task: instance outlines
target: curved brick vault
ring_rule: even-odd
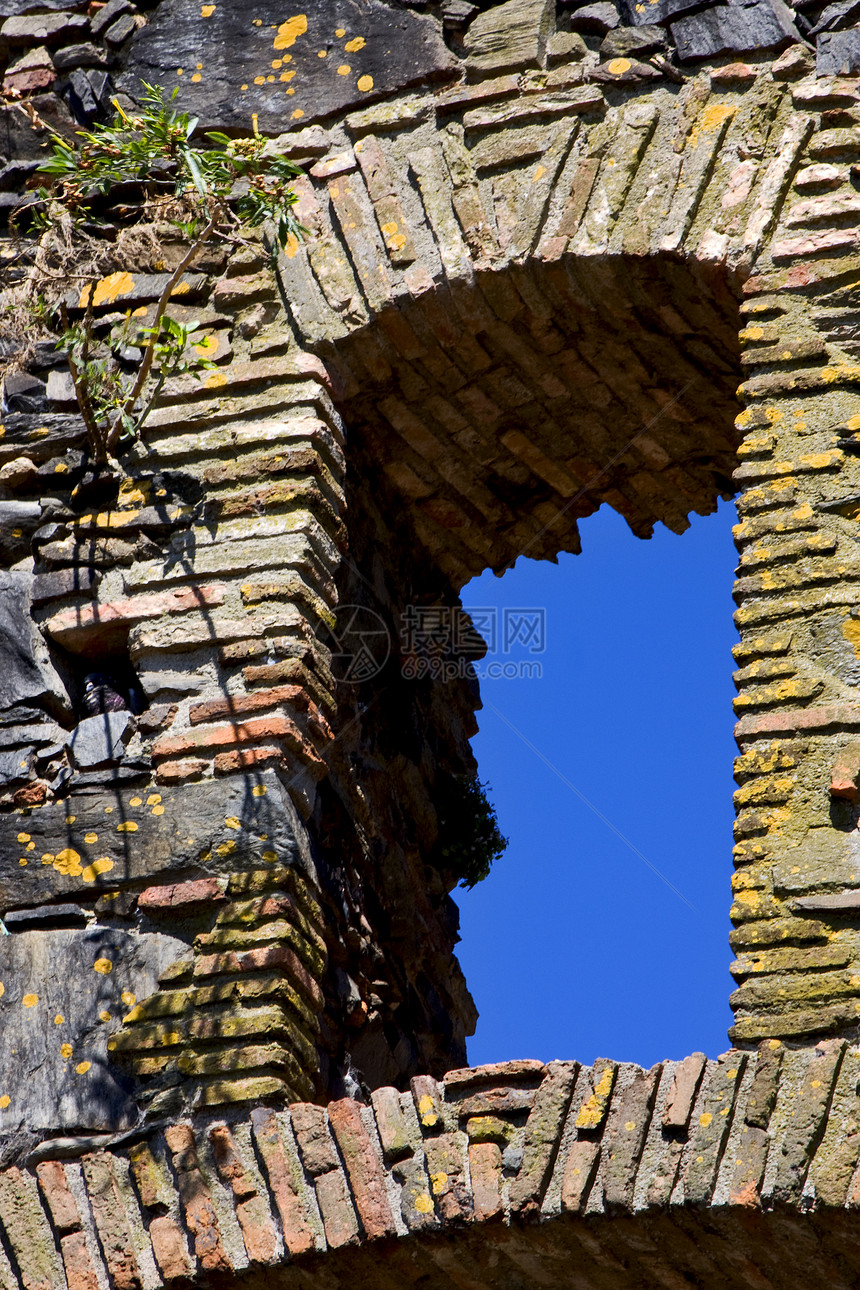
[[[849,13],[795,15],[776,0],[733,6],[676,4],[562,9],[516,0],[475,13],[313,4],[304,15],[167,0],[146,9],[0,0],[7,85],[31,94],[60,130],[96,116],[113,80],[132,94],[142,74],[176,84],[181,56],[183,98],[209,124],[235,128],[246,109],[307,172],[298,185],[308,238],[270,271],[262,250],[200,260],[176,307],[202,318],[219,371],[171,384],[112,494],[86,485],[82,427],[51,352],[30,351],[27,373],[7,376],[0,455],[2,578],[0,709],[0,1023],[0,1283],[29,1290],[148,1290],[177,1279],[460,1286],[794,1286],[800,1258],[834,1286],[857,1284],[859,962],[857,825],[860,773],[857,480],[857,57]],[[654,1067],[521,1062],[461,1070],[476,1014],[457,962],[445,786],[473,769],[474,685],[406,679],[396,641],[407,605],[457,606],[459,589],[480,570],[578,549],[576,521],[608,501],[641,537],[738,496],[738,774],[732,1051]],[[158,259],[127,265],[100,286],[99,317],[151,307],[180,251],[161,228]],[[388,627],[393,655],[364,679],[339,668],[337,605],[373,611]],[[82,721],[80,685],[92,661],[144,692],[145,711]],[[30,173],[33,141],[7,112],[5,189]],[[342,1097],[348,1053],[373,1091],[368,1105]]]

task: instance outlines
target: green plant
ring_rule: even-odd
[[[433,855],[434,862],[439,869],[450,872],[462,887],[470,888],[487,877],[493,864],[503,854],[508,842],[500,831],[495,811],[486,794],[485,787],[476,776],[441,773],[437,780],[434,796],[439,832]]]
[[[187,373],[202,374],[214,365],[199,348],[203,337],[196,322],[182,323],[168,314],[170,298],[207,243],[215,241],[234,247],[246,240],[248,229],[272,229],[267,243],[272,257],[305,232],[292,210],[298,198],[291,185],[301,169],[273,152],[269,141],[257,134],[236,140],[215,131],[205,136],[210,148],[194,144],[198,120],[177,108],[160,88],[146,84],[139,110],[130,116],[118,105],[113,123],[77,132],[74,142],[52,134],[49,155],[38,170],[47,180],[20,209],[16,220],[35,241],[27,272],[8,296],[6,311],[20,333],[31,326],[56,335],[58,347],[65,353],[95,461],[104,463],[125,443],[137,437],[167,379]],[[124,268],[135,250],[158,248],[157,228],[167,226],[186,248],[165,284],[149,326],[130,314],[105,336],[96,327],[97,283],[110,271]],[[43,125],[31,103],[17,102],[37,128]]]

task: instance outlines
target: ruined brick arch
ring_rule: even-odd
[[[483,1286],[795,1285],[798,1250],[835,1286],[857,1283],[854,1212],[860,1200],[856,1046],[860,1009],[858,910],[858,452],[856,112],[856,32],[825,33],[818,70],[778,5],[712,6],[676,23],[671,0],[656,5],[682,57],[607,58],[552,25],[551,6],[511,3],[479,21],[456,58],[439,33],[393,68],[385,44],[341,32],[374,67],[333,68],[324,109],[283,111],[284,58],[240,99],[221,68],[273,40],[261,18],[230,48],[243,8],[170,1],[187,26],[153,19],[133,40],[125,81],[155,65],[172,85],[176,49],[197,50],[202,20],[225,23],[197,83],[218,124],[257,103],[259,123],[309,174],[299,185],[308,243],[289,247],[275,278],[253,246],[188,280],[222,365],[202,386],[187,377],[171,383],[113,501],[81,511],[73,496],[81,422],[38,365],[3,423],[3,600],[20,654],[3,637],[3,735],[0,825],[0,1023],[0,1282],[11,1288],[154,1287],[186,1279]],[[732,1051],[643,1070],[629,1064],[525,1061],[461,1071],[475,1010],[457,964],[453,877],[439,857],[439,784],[471,769],[474,695],[468,686],[339,681],[319,626],[344,602],[374,605],[391,623],[412,596],[451,598],[480,569],[577,548],[576,519],[609,501],[643,537],[658,520],[676,529],[734,491],[739,505],[737,803]],[[102,754],[44,654],[44,640],[86,656],[113,623],[151,704]],[[115,306],[148,307],[165,280],[130,265]],[[43,88],[58,69],[42,51],[12,74]],[[373,1088],[369,1106],[353,1101],[348,1051]],[[319,76],[335,62],[308,44],[295,61]],[[52,31],[63,49],[90,20],[78,15]],[[395,12],[373,4],[362,12],[370,27]],[[636,20],[615,39],[653,40]]]

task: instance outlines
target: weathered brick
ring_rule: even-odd
[[[501,1215],[503,1211],[501,1192],[501,1149],[494,1143],[469,1143],[469,1161],[475,1218],[479,1221],[488,1221]]]
[[[510,1202],[513,1212],[528,1214],[539,1208],[550,1176],[579,1066],[577,1062],[550,1062],[546,1068],[546,1074],[540,1086],[526,1125],[523,1162],[510,1190]]]
[[[194,1274],[195,1269],[187,1250],[184,1238],[174,1219],[167,1214],[152,1218],[148,1232],[156,1262],[165,1282],[190,1277]]]
[[[465,1163],[464,1158],[468,1145],[465,1135],[461,1133],[445,1133],[426,1139],[424,1146],[427,1170],[437,1210],[443,1221],[470,1220],[473,1216],[473,1199],[465,1180]]]
[[[385,1160],[390,1163],[401,1159],[411,1153],[414,1147],[410,1137],[408,1125],[400,1101],[400,1095],[395,1088],[385,1087],[374,1091],[371,1096],[371,1100]]]
[[[600,1143],[586,1139],[578,1139],[572,1145],[564,1169],[561,1192],[561,1202],[563,1210],[576,1213],[582,1209],[587,1200],[600,1157]]]
[[[218,1221],[206,1183],[201,1173],[192,1129],[188,1125],[178,1124],[165,1129],[165,1138],[171,1151],[186,1223],[194,1239],[195,1253],[202,1267],[207,1271],[231,1271],[231,1265],[222,1243]]]
[[[637,1072],[617,1100],[606,1135],[606,1165],[603,1177],[604,1202],[608,1210],[631,1208],[637,1171],[650,1121],[662,1067],[658,1065],[646,1072]]]
[[[300,1198],[301,1167],[293,1152],[288,1152],[280,1132],[274,1112],[260,1108],[251,1112],[256,1144],[263,1161],[273,1195],[280,1214],[285,1243],[290,1253],[296,1255],[308,1252],[314,1245],[313,1235]]]
[[[312,1104],[297,1103],[290,1107],[291,1121],[305,1169],[313,1176],[339,1168],[339,1158],[329,1128],[326,1109]]]
[[[353,1207],[344,1175],[340,1169],[334,1169],[319,1175],[314,1179],[314,1185],[323,1223],[327,1243],[330,1248],[335,1249],[359,1244],[360,1240],[358,1220]]]
[[[185,910],[192,907],[222,902],[226,899],[222,884],[217,878],[206,878],[145,888],[139,895],[137,900],[138,908],[150,913],[174,910]]]
[[[141,1290],[142,1280],[135,1253],[134,1245],[121,1193],[114,1175],[111,1155],[105,1151],[83,1157],[83,1167],[91,1206],[111,1281],[120,1290]]]
[[[60,1247],[69,1290],[99,1290],[99,1282],[83,1231],[74,1231],[62,1236],[60,1240]]]
[[[348,1098],[328,1104],[330,1123],[342,1155],[356,1208],[367,1238],[371,1240],[397,1234],[387,1197],[383,1169],[362,1118],[358,1103]]]
[[[688,1127],[693,1105],[707,1060],[703,1053],[695,1053],[678,1063],[662,1114],[662,1125],[664,1129],[686,1131]]]
[[[47,1203],[55,1227],[61,1235],[79,1229],[81,1222],[77,1204],[69,1188],[62,1162],[57,1160],[43,1162],[37,1166],[36,1173],[40,1187]]]

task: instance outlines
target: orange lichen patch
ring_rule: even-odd
[[[81,1061],[75,1068],[77,1074],[86,1074],[91,1068],[91,1062],[87,1061]]]
[[[148,795],[146,802],[146,806],[154,806],[159,805],[162,801],[162,795],[157,793]]]
[[[35,993],[26,993],[22,999],[22,1005],[27,1008],[31,1008],[37,1005],[38,1001],[38,995]]]
[[[0,997],[2,997],[5,993],[5,986],[1,981],[0,983]]]
[[[80,876],[82,869],[80,854],[72,848],[65,848],[54,856],[47,859],[47,863],[51,863],[56,871],[62,875],[75,877]],[[46,863],[46,857],[42,856],[42,863]]]
[[[101,1010],[99,1014],[99,1019],[103,1022],[107,1022],[111,1020],[111,1013],[107,1010]]]
[[[621,58],[617,58],[610,61],[607,66],[607,70],[613,75],[622,75],[629,70],[632,65],[629,59]]]
[[[296,73],[294,70],[281,73],[279,78],[281,82],[289,82],[295,77]]]
[[[134,280],[131,274],[126,271],[118,271],[105,277],[97,283],[93,293],[92,302],[94,308],[106,303],[113,303],[120,295],[129,293],[134,288]],[[86,308],[89,298],[90,288],[87,284],[81,291],[78,304],[80,308]]]
[[[365,92],[370,91],[373,87],[373,78],[369,75],[362,75],[357,82],[357,87],[360,91]]]
[[[301,109],[296,109],[291,113],[292,119],[298,119],[304,116],[304,111]]]
[[[300,243],[297,237],[294,233],[289,233],[284,250],[287,258],[293,259],[298,251]]]
[[[63,1015],[58,1013],[55,1016],[53,1020],[55,1025],[60,1025],[64,1024],[65,1019]]]
[[[67,1042],[62,1044],[60,1049],[61,1055],[67,1061],[73,1054],[73,1045]]]
[[[135,821],[125,821],[117,826],[117,832],[136,832],[139,826]]]
[[[121,994],[121,1000],[126,1006],[131,1007],[136,1003],[136,996],[132,991],[124,990]]]
[[[306,33],[307,29],[307,17],[303,14],[298,14],[279,25],[273,46],[275,50],[287,49],[293,45],[298,37]]]
[[[206,4],[201,6],[201,17],[208,18],[215,12],[216,6],[215,4]]]
[[[0,1097],[0,1109],[6,1109],[10,1105],[11,1099],[9,1095],[5,1094]]]
[[[321,50],[317,53],[318,58],[325,59],[328,55],[328,50]]]
[[[344,48],[346,52],[352,53],[357,52],[364,48],[366,44],[365,38],[359,36],[354,38],[345,44]]]
[[[192,82],[199,82],[203,79],[199,73],[194,73],[191,78]]]
[[[351,66],[347,64],[341,64],[337,69],[337,74],[343,76],[350,74],[351,70]]]
[[[256,85],[261,85],[265,84],[266,80],[265,76],[260,75],[254,78],[253,83]]]
[[[89,844],[93,844],[98,841],[98,834],[94,832],[88,832],[84,838],[85,843]]]
[[[99,958],[94,961],[93,970],[102,975],[107,975],[112,971],[113,965],[112,961],[106,958]]]
[[[114,861],[107,857],[100,857],[94,861],[89,865],[82,869],[81,876],[85,883],[89,883],[94,882],[99,875],[109,872],[114,868]]]
[[[337,38],[342,38],[346,33],[345,29],[341,28],[340,29],[336,29],[335,34]]]

